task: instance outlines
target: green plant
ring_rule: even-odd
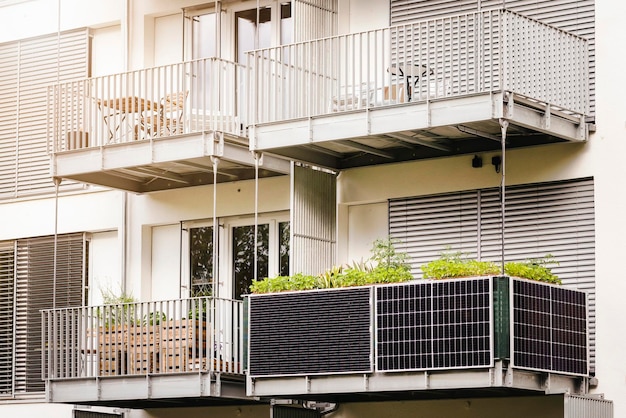
[[[561,280],[556,275],[552,273],[550,265],[558,265],[558,263],[550,253],[544,257],[539,259],[530,259],[523,262],[510,262],[505,264],[505,273],[510,276],[520,277],[529,279],[539,281],[557,284],[561,284]]]
[[[307,275],[299,273],[292,276],[280,276],[256,281],[250,287],[251,293],[267,293],[294,290],[306,290],[358,286],[379,283],[392,283],[406,281],[413,279],[410,268],[406,262],[406,254],[396,251],[393,240],[375,240],[371,250],[372,255],[368,260],[355,261],[348,265],[334,266],[317,276]]]
[[[121,289],[119,293],[115,293],[110,288],[101,290],[104,306],[97,309],[98,316],[103,322],[106,327],[119,324],[137,323],[138,321],[134,307],[132,304],[138,301],[130,294]]]
[[[162,322],[167,320],[167,317],[165,313],[158,311],[154,312],[151,312],[143,316],[142,321],[142,325],[158,325]]]
[[[498,275],[502,273],[501,268],[498,264],[490,261],[479,261],[472,259],[463,257],[462,252],[442,252],[440,258],[421,266],[424,279],[441,279],[465,277],[491,275]],[[559,264],[553,259],[552,255],[549,254],[540,259],[532,259],[521,262],[509,262],[504,265],[504,272],[506,275],[524,278],[533,280],[559,284],[561,283],[560,279],[551,272],[550,264]]]

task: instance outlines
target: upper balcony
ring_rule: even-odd
[[[251,70],[250,92],[251,104],[250,139],[252,149],[280,154],[294,159],[337,169],[390,162],[499,149],[503,133],[508,148],[567,141],[586,141],[589,129],[587,118],[590,113],[589,63],[586,40],[577,36],[507,10],[489,10],[424,21],[412,24],[332,37],[290,45],[253,51],[249,55]]]
[[[256,158],[249,150],[247,137],[246,74],[244,67],[232,62],[214,58],[209,58],[55,85],[50,88],[48,107],[52,176],[116,188],[139,193],[167,189],[255,178],[257,163],[260,177],[289,173],[288,161],[270,157]]]
[[[47,310],[43,312],[42,376],[46,383],[48,402],[141,408],[153,406],[172,406],[185,397],[187,406],[253,402],[245,394],[242,335],[243,323],[243,310],[241,301],[204,297],[188,299]]]

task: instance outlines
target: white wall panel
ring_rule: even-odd
[[[181,269],[180,265],[181,257],[181,244],[180,242],[181,232],[179,224],[159,226],[152,228],[152,256],[151,269],[152,273],[151,290],[151,296],[150,300],[167,300],[182,297],[188,297],[188,294],[181,294]],[[182,283],[183,286],[188,286],[188,283]]]

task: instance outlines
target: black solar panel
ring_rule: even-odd
[[[372,337],[370,332],[371,316],[370,300],[372,291],[369,287],[337,290],[250,296],[249,372],[251,376],[286,375],[304,375],[328,373],[367,372],[373,370],[370,359]]]
[[[422,282],[390,286],[377,287],[377,369],[383,371],[404,370],[446,369],[490,366],[492,362],[491,328],[490,323],[491,300],[490,278],[466,280],[451,280],[436,282]]]
[[[586,295],[580,291],[521,280],[513,280],[513,318],[514,322],[513,341],[513,362],[516,367],[580,375],[588,374],[587,343],[587,314]]]

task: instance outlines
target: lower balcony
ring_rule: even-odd
[[[43,376],[49,402],[141,408],[156,406],[172,406],[184,401],[186,406],[203,405],[215,405],[250,402],[245,393],[242,335],[243,319],[242,302],[213,298],[194,298],[190,299],[48,310],[43,312]]]
[[[589,387],[587,300],[584,292],[553,285],[507,277],[480,277],[476,278],[433,281],[421,280],[401,284],[257,295],[249,297],[249,336],[247,390],[250,396],[289,397],[334,402],[385,399],[436,399],[450,397],[518,396],[562,393],[586,395]]]
[[[289,172],[289,162],[269,156],[257,159],[249,150],[247,135],[247,104],[244,92],[246,73],[243,67],[235,63],[215,58],[209,58],[58,84],[50,87],[48,109],[52,177],[120,189],[138,193],[248,179],[285,174]]]
[[[252,116],[250,130],[251,147],[317,165],[338,169],[393,162],[499,150],[502,140],[511,148],[561,142],[583,142],[588,140],[591,92],[587,40],[508,10],[490,10],[462,14],[365,32],[343,35],[250,52]]]

